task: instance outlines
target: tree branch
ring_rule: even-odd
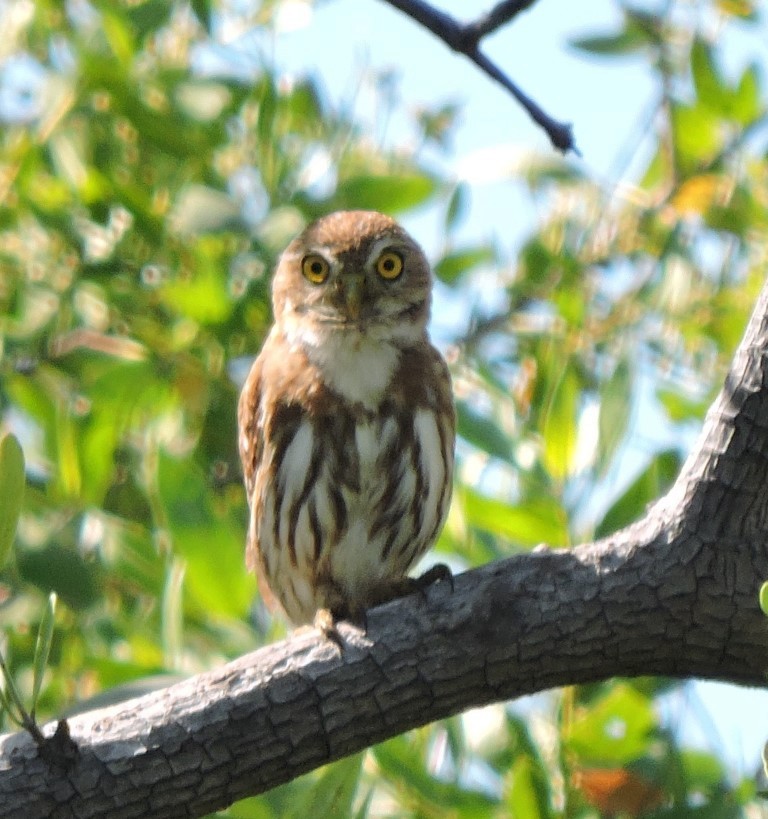
[[[531,118],[545,130],[553,146],[565,154],[570,150],[578,153],[573,137],[571,124],[556,121],[526,94],[493,62],[478,48],[481,40],[514,18],[517,14],[533,5],[536,0],[507,0],[499,3],[486,14],[471,23],[463,24],[448,14],[420,0],[384,0],[389,4],[417,22],[441,40],[451,49],[466,56],[484,72],[510,92],[528,113]]]
[[[456,577],[454,588],[438,583],[426,595],[399,599],[369,612],[367,633],[342,623],[343,650],[313,632],[300,633],[220,668],[141,698],[68,719],[68,733],[58,726],[60,753],[54,740],[44,754],[25,732],[0,737],[0,818],[110,817],[114,819],[148,815],[161,819],[202,815],[404,731],[475,706],[564,685],[621,676],[656,675],[705,678],[764,686],[768,664],[768,629],[758,604],[758,588],[768,572],[768,287],[766,283],[722,391],[708,413],[699,442],[672,488],[641,520],[610,537],[569,550],[544,550],[484,566]],[[43,733],[50,738],[56,726],[49,724]]]
[[[508,0],[500,2],[487,13],[465,27],[472,31],[477,42],[483,37],[492,33],[509,22],[521,12],[531,7],[537,0]]]

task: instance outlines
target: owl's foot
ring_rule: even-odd
[[[313,624],[323,637],[337,645],[341,652],[344,650],[343,638],[338,630],[337,625],[341,618],[336,617],[332,611],[328,608],[319,608],[315,614]]]
[[[448,582],[452,593],[454,589],[453,575],[449,566],[443,563],[439,563],[432,566],[418,577],[414,579],[415,589],[425,594],[427,589],[436,583],[441,582]]]

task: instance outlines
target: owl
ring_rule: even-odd
[[[427,337],[433,274],[419,245],[392,218],[371,210],[330,213],[309,226],[283,251],[272,280],[273,325],[243,387],[238,406],[239,446],[250,513],[246,554],[248,567],[257,573],[263,598],[277,602],[294,624],[362,620],[367,608],[414,590],[407,571],[434,542],[445,521],[451,494],[456,422],[448,366]]]

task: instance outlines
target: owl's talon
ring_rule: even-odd
[[[447,581],[450,586],[451,594],[454,590],[454,581],[453,574],[449,566],[444,563],[438,563],[431,567],[415,579],[416,588],[423,594],[426,594],[427,589],[436,583]]]
[[[313,624],[323,637],[338,646],[341,651],[345,650],[343,640],[337,626],[337,619],[329,608],[320,608],[315,614]]]

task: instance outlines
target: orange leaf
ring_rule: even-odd
[[[663,802],[664,794],[659,787],[633,772],[620,768],[608,769],[592,768],[577,770],[573,776],[573,785],[583,793],[586,800],[604,815],[623,814],[635,817],[658,806]]]

